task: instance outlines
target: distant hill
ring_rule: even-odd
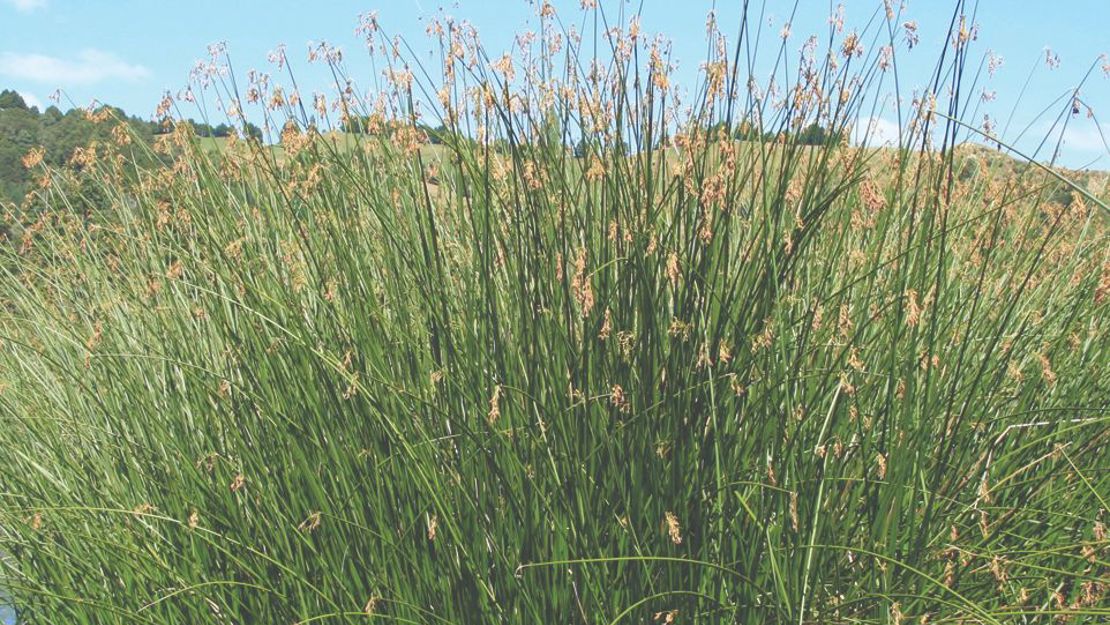
[[[103,107],[91,113],[82,109],[72,109],[64,113],[57,106],[50,106],[43,111],[28,105],[18,93],[10,90],[0,91],[0,200],[19,201],[26,192],[30,174],[22,164],[23,158],[33,147],[45,147],[45,163],[52,165],[61,165],[72,155],[75,148],[83,146],[94,140],[109,140],[115,124],[95,123],[94,115],[99,114],[101,119],[121,119],[132,129],[134,136],[150,141],[156,132],[157,124],[131,116],[113,107]]]
[[[1013,179],[1026,175],[1039,166],[1014,157],[1005,150],[997,150],[983,144],[972,142],[966,142],[957,146],[955,153],[958,164],[957,175],[964,177],[986,173],[1000,179]],[[1055,166],[1053,170],[1092,194],[1104,198],[1110,189],[1110,172],[1090,169],[1076,170]],[[1066,206],[1072,203],[1071,189],[1061,186],[1050,200]]]
[[[63,113],[57,106],[51,106],[42,111],[30,105],[14,90],[1,90],[0,95],[0,205],[7,201],[19,203],[29,189],[30,175],[21,160],[32,149],[40,146],[45,149],[44,161],[47,165],[60,166],[67,162],[76,148],[86,146],[93,141],[111,141],[113,131],[121,122],[129,128],[132,138],[149,143],[158,135],[170,129],[159,123],[128,114],[116,107],[104,106],[94,110],[75,108]],[[1024,175],[1033,165],[978,143],[967,142],[957,147],[958,175],[965,176],[989,172],[992,176],[1013,177]],[[224,123],[214,125],[188,120],[205,149],[220,150],[235,129]],[[1070,170],[1057,167],[1057,171],[1096,195],[1104,195],[1108,189],[1110,173],[1102,171]],[[337,132],[324,134],[335,149],[347,150],[358,143],[356,135],[363,134],[365,121],[357,119]],[[840,137],[813,124],[799,135],[799,144],[814,145],[840,141]],[[735,139],[745,142],[774,140],[773,135],[756,133],[743,127],[735,130]],[[445,128],[421,126],[430,148],[442,143]],[[1063,188],[1054,200],[1066,205],[1070,202],[1070,191]],[[262,130],[249,123],[246,131],[261,139]],[[574,147],[576,153],[583,148],[579,145]],[[271,148],[281,150],[277,143]]]
[[[159,123],[131,115],[116,107],[103,106],[94,110],[75,108],[63,113],[57,106],[51,106],[42,111],[28,104],[16,91],[4,90],[0,92],[0,204],[5,201],[20,202],[28,189],[30,177],[21,160],[33,148],[40,146],[45,149],[44,161],[49,165],[62,165],[70,158],[76,148],[86,146],[93,141],[110,141],[115,128],[121,123],[127,126],[133,139],[150,143],[157,134],[168,130]],[[212,126],[190,120],[198,137],[226,138],[234,129],[224,123]],[[248,128],[252,134],[262,134],[258,128],[252,126]]]

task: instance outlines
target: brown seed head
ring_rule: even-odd
[[[680,524],[676,515],[670,511],[666,511],[664,520],[667,532],[673,544],[678,545],[682,544],[682,538]]]

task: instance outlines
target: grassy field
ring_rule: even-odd
[[[844,143],[738,142],[709,129],[759,121],[763,128],[787,132],[814,118],[843,136],[886,85],[874,82],[881,61],[840,40],[798,68],[798,97],[783,107],[751,94],[724,48],[710,57],[696,107],[680,117],[659,51],[643,38],[614,48],[604,76],[590,76],[573,43],[532,71],[483,57],[463,28],[443,24],[445,145],[426,146],[409,112],[420,85],[396,65],[380,105],[345,98],[341,108],[381,125],[379,133],[321,138],[294,116],[278,147],[195,139],[182,125],[154,147],[164,167],[121,168],[143,148],[119,135],[71,172],[32,166],[46,211],[17,215],[0,262],[0,582],[25,624],[348,623],[973,623],[1106,623],[1110,564],[1110,263],[1104,178],[1072,187],[1055,171],[951,145],[965,130],[953,108],[924,102],[900,149],[863,149]],[[73,194],[78,180],[99,191],[92,207]],[[947,62],[962,68],[968,43],[958,38]]]

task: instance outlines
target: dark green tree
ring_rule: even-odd
[[[28,110],[28,107],[21,95],[13,90],[4,90],[0,92],[0,110],[5,109],[19,109]]]

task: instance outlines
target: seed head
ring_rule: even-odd
[[[907,44],[907,48],[911,49],[917,45],[920,40],[918,32],[918,26],[916,21],[906,21],[903,25],[905,36],[905,40]]]
[[[317,511],[309,514],[307,518],[298,526],[297,530],[307,533],[311,533],[318,529],[321,524],[321,513]]]
[[[579,252],[575,262],[575,273],[572,278],[571,285],[572,292],[580,307],[581,313],[583,317],[587,317],[593,308],[595,301],[591,281],[586,273],[587,253],[584,246]]]
[[[672,285],[673,286],[677,286],[680,275],[679,261],[677,253],[672,252],[668,257],[666,268],[666,273]]]
[[[862,57],[864,50],[858,34],[854,32],[847,34],[842,46],[842,54],[847,59]]]
[[[27,169],[31,169],[43,162],[46,153],[44,148],[40,146],[36,146],[29,151],[22,157],[22,164]]]
[[[631,406],[628,398],[622,386],[618,384],[614,384],[611,388],[610,395],[610,401],[613,406],[617,408],[620,412],[625,413],[629,411]]]
[[[798,500],[797,490],[790,493],[790,498],[789,511],[792,527],[792,528],[796,533],[799,529]]]
[[[980,482],[978,492],[978,496],[981,502],[988,505],[991,503],[991,489],[990,489],[988,476],[984,474]]]
[[[922,309],[918,302],[918,295],[915,289],[908,289],[905,293],[905,305],[906,323],[911,327],[916,327],[920,320]]]
[[[229,486],[229,490],[233,493],[236,493],[243,489],[246,483],[245,478],[243,474],[239,473],[233,479]]]
[[[682,538],[680,524],[676,515],[672,511],[667,511],[664,519],[666,530],[673,544],[678,545],[682,544]]]
[[[380,600],[377,596],[371,596],[367,601],[363,608],[363,612],[368,615],[371,615],[375,613],[378,604]]]
[[[610,336],[612,327],[611,310],[607,307],[604,313],[603,324],[599,331],[598,336],[599,340],[606,341]]]
[[[893,602],[890,607],[890,616],[891,622],[895,625],[901,625],[904,617],[898,602]]]
[[[489,410],[487,414],[487,422],[491,425],[499,419],[501,414],[500,407],[500,401],[502,390],[502,385],[495,385],[492,395],[489,401]]]

